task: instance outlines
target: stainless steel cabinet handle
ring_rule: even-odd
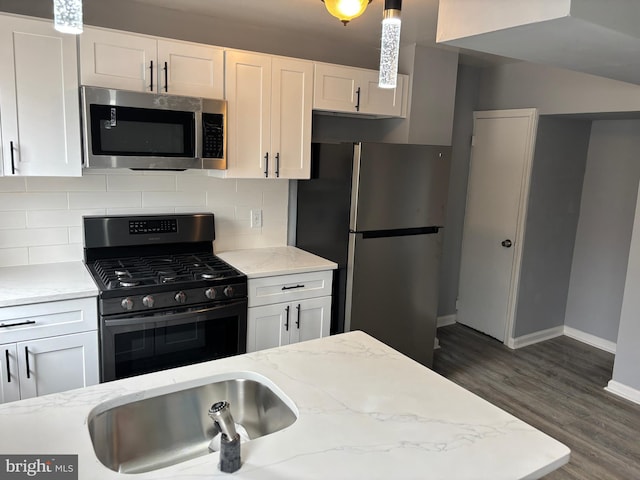
[[[153,61],[150,61],[150,90],[152,93],[154,89],[153,80],[153,69],[154,71],[153,65]]]
[[[166,62],[164,62],[164,70],[165,84],[164,88],[165,92],[168,92],[168,63]]]
[[[280,158],[280,154],[279,151],[276,155],[275,159],[276,161],[276,168],[275,172],[276,178],[279,178],[279,168]]]
[[[27,378],[30,379],[30,372],[29,357],[29,353],[28,348],[29,347],[25,346],[26,370]]]
[[[288,305],[285,309],[286,315],[285,326],[285,330],[288,331],[289,329],[289,318],[290,308]]]
[[[301,306],[299,303],[296,308],[297,310],[297,315],[296,326],[299,330],[300,328],[300,320]]]
[[[294,289],[303,288],[306,286],[303,284],[297,284],[299,285],[291,286],[284,286],[282,287],[282,291],[284,291]]]
[[[265,161],[265,171],[264,169],[265,178],[269,177],[268,176],[268,168],[269,154],[268,151],[265,155],[264,159]]]
[[[15,167],[14,148],[14,142],[12,141],[10,141],[10,154],[11,162],[12,174],[15,175]]]
[[[355,108],[359,113],[360,105],[360,101],[361,89],[359,86],[356,91],[357,100]]]
[[[11,377],[10,364],[10,360],[9,349],[5,350],[6,365],[7,379],[7,383],[11,383]]]
[[[17,326],[34,324],[37,322],[34,320],[27,320],[27,321],[12,323],[9,324],[5,323],[0,323],[0,328],[5,328]]]

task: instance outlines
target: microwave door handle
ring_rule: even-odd
[[[198,110],[195,114],[195,133],[194,137],[195,141],[195,158],[202,159],[204,153],[204,149],[203,116],[203,112]]]

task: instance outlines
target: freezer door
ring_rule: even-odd
[[[424,365],[431,367],[437,317],[438,275],[442,233],[426,235],[368,238],[359,233],[350,235],[349,249],[350,258],[347,269],[346,316],[346,331],[362,330]]]
[[[352,191],[352,205],[350,227],[352,231],[366,231],[413,228],[428,226],[443,226],[448,189],[451,147],[415,145],[364,143],[355,147],[354,172]]]

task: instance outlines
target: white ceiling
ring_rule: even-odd
[[[373,0],[363,15],[345,26],[327,12],[321,0],[130,0],[138,3],[215,17],[232,21],[306,33],[320,38],[327,37],[348,42],[356,42],[376,47],[380,40],[380,33],[384,4],[384,0]],[[438,8],[438,0],[404,0],[402,4],[402,20],[401,43],[435,46],[435,42]]]

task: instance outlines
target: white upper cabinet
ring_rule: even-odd
[[[310,162],[313,74],[313,64],[306,61],[238,51],[227,51],[225,64],[226,70],[225,82],[228,105],[228,169],[223,172],[224,176],[238,178],[310,178]]]
[[[163,93],[219,99],[224,97],[224,50],[220,47],[163,39],[110,30],[88,27],[80,37],[80,54],[81,84],[128,90]]]
[[[0,129],[2,144],[2,173],[6,176],[80,176],[82,168],[78,92],[77,50],[75,36],[61,34],[55,31],[51,21],[34,20],[9,16],[0,16],[0,113]]]
[[[406,117],[406,95],[408,84],[408,75],[399,75],[396,89],[383,89],[378,87],[378,71],[330,64],[315,63],[315,81],[313,105],[313,110],[346,113],[355,115],[385,117]]]

